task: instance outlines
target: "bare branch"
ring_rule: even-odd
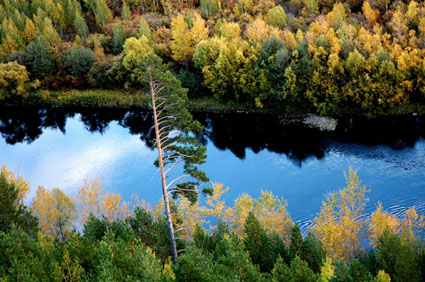
[[[187,158],[195,157],[197,155],[188,155],[181,153],[177,151],[175,152],[173,153],[175,153],[182,157]]]
[[[171,164],[170,160],[178,160],[177,162],[178,163],[185,160],[185,158],[188,158],[195,157],[195,155],[188,155],[182,154],[178,152],[173,152],[169,155],[165,155],[165,152],[164,155],[163,159],[162,159],[165,164],[164,167],[165,167]],[[165,174],[167,174],[169,170],[170,170],[174,167],[169,168]],[[174,161],[173,166],[177,165],[175,163]],[[177,159],[181,159],[179,160]]]
[[[167,130],[167,131],[160,133],[159,131],[160,135],[163,135],[167,133],[168,132],[169,133],[176,132],[178,134],[182,133],[178,130],[176,130],[172,128],[170,129]]]
[[[184,161],[184,159],[181,159],[179,160],[173,164],[170,168],[168,168],[165,172],[166,175],[176,166],[180,163]]]
[[[170,115],[169,116],[165,116],[158,119],[158,124],[162,124],[160,123],[165,119],[171,119],[176,120],[177,118],[177,117]]]
[[[164,98],[164,102],[163,100],[158,106],[157,104],[157,108],[159,108],[169,100],[165,99]],[[159,114],[158,113],[158,115],[159,115]]]
[[[158,115],[159,117],[162,113],[164,111],[173,106],[178,105],[175,103],[171,103],[173,104],[169,104],[159,110],[158,111]],[[159,107],[160,106],[156,107],[159,108]]]
[[[164,167],[169,165],[170,164],[172,163],[167,161],[171,160],[175,160],[181,158],[180,156],[169,156],[164,158],[163,159],[164,163],[166,163],[166,165],[164,165]]]
[[[182,189],[178,188],[180,189],[173,189],[168,191],[168,194],[175,193],[176,191],[176,193],[181,191],[190,192],[196,192],[196,189],[188,189],[180,188]]]
[[[167,125],[166,125],[160,128],[159,131],[160,132],[165,129],[171,127],[175,126],[171,124]]]
[[[177,144],[181,144],[181,142],[179,141],[173,141],[172,143],[168,144],[161,148],[164,150],[167,150],[168,147],[173,146]]]
[[[166,88],[166,86],[164,85],[160,86],[162,85],[156,85],[158,86],[154,86],[154,91],[157,93],[161,92],[162,90]]]
[[[165,140],[169,138],[171,138],[179,135],[181,133],[179,132],[175,132],[177,133],[173,133],[167,136],[161,138],[160,141],[161,143]]]
[[[172,130],[165,131],[161,133],[159,133],[160,138],[167,138],[170,133],[174,131],[175,130],[170,129]]]
[[[166,188],[167,188],[167,191],[175,182],[180,181],[181,181],[182,178],[188,177],[192,177],[191,175],[187,174],[183,175],[182,175],[176,178],[168,184]]]

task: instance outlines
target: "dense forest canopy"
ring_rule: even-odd
[[[243,103],[260,108],[273,108],[284,111],[306,111],[324,114],[359,113],[383,113],[394,107],[408,107],[412,112],[425,103],[425,7],[423,2],[407,1],[375,0],[360,1],[306,0],[275,1],[271,0],[193,0],[156,0],[152,1],[118,0],[48,0],[44,1],[0,0],[0,99],[26,99],[36,89],[42,89],[42,97],[49,100],[49,90],[98,88],[107,89],[132,89],[144,87],[134,74],[135,65],[129,67],[124,58],[132,54],[140,56],[153,52],[165,63],[186,88],[190,89],[190,95],[212,95],[224,102]]]
[[[146,64],[163,67],[177,89],[188,88],[190,97],[209,96],[224,102],[287,112],[299,111],[323,114],[365,113],[380,114],[401,106],[415,111],[425,104],[425,3],[412,1],[370,0],[363,1],[303,0],[276,1],[270,0],[136,0],[0,0],[0,101],[30,103],[37,96],[48,102],[56,90],[116,89],[129,96],[136,95],[134,90],[146,90],[147,83],[141,79]],[[286,211],[287,201],[264,191],[258,200],[244,193],[230,207],[220,198],[228,190],[218,183],[212,183],[213,194],[207,197],[204,205],[181,198],[172,202],[173,219],[177,232],[179,257],[177,265],[171,265],[167,228],[161,201],[154,207],[137,200],[133,203],[123,202],[119,194],[103,192],[99,180],[85,182],[74,198],[57,187],[51,190],[40,187],[27,206],[25,199],[31,184],[2,167],[0,174],[0,281],[41,281],[223,281],[425,281],[425,255],[423,239],[425,216],[417,214],[414,207],[407,209],[402,219],[391,215],[380,204],[369,218],[364,213],[368,190],[361,183],[355,170],[350,169],[346,176],[347,186],[328,195],[305,237]],[[74,90],[66,95],[78,95]]]
[[[286,200],[263,190],[257,200],[246,193],[239,196],[231,206],[221,198],[229,189],[218,183],[210,183],[213,193],[207,196],[204,203],[193,203],[184,196],[171,202],[179,255],[177,265],[171,265],[171,250],[168,240],[167,222],[163,213],[164,201],[152,205],[136,198],[131,202],[123,202],[119,194],[104,191],[102,184],[98,179],[85,181],[74,197],[58,188],[49,190],[39,186],[33,199],[26,199],[31,188],[29,182],[2,166],[0,172],[0,280],[9,281],[247,281],[372,281],[376,282],[393,281],[425,281],[425,253],[423,233],[425,229],[425,217],[416,213],[415,206],[407,209],[401,219],[389,214],[379,202],[371,216],[365,216],[364,209],[368,201],[367,195],[369,191],[361,182],[356,171],[350,168],[346,177],[347,187],[329,194],[308,230],[308,234],[301,235],[300,227],[290,218]]]

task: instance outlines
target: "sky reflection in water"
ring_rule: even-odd
[[[269,190],[287,200],[289,211],[293,219],[305,226],[320,209],[321,204],[328,192],[345,187],[344,172],[348,171],[349,165],[357,169],[361,180],[371,191],[368,195],[370,200],[366,208],[368,213],[374,210],[378,200],[383,202],[384,208],[389,209],[392,213],[399,214],[412,205],[416,205],[419,212],[425,215],[425,141],[421,136],[413,147],[407,147],[401,150],[393,150],[387,145],[361,145],[338,141],[331,138],[323,138],[324,158],[318,158],[313,154],[298,162],[286,154],[282,154],[262,149],[268,145],[264,144],[253,151],[248,145],[238,152],[245,156],[239,159],[228,148],[233,146],[220,146],[219,134],[211,135],[215,143],[210,140],[207,144],[207,163],[201,166],[207,173],[211,180],[220,182],[231,188],[224,198],[230,204],[243,192],[258,198],[261,190]],[[99,177],[104,184],[105,190],[122,194],[125,200],[131,200],[132,195],[137,193],[140,198],[152,202],[159,201],[161,194],[158,169],[152,164],[157,154],[141,141],[139,135],[129,134],[129,129],[119,125],[117,121],[112,121],[106,130],[90,132],[85,129],[80,120],[81,116],[66,119],[65,133],[49,128],[44,128],[42,134],[30,144],[25,143],[7,144],[4,138],[0,138],[0,163],[7,165],[8,169],[16,171],[30,181],[32,186],[30,197],[34,196],[37,187],[42,186],[49,189],[59,187],[68,193],[75,194],[85,179]]]

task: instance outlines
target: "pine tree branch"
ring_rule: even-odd
[[[182,175],[176,178],[167,185],[167,191],[175,182],[180,181],[181,181],[182,178],[191,177],[192,177],[191,175],[187,174],[183,175]]]
[[[184,159],[179,159],[181,160],[176,161],[172,166],[168,168],[165,172],[166,175],[180,163],[184,161]]]

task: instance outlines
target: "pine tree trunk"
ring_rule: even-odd
[[[170,247],[171,247],[173,263],[177,265],[177,252],[176,243],[174,235],[174,229],[172,221],[171,212],[169,202],[164,166],[162,151],[162,144],[160,140],[160,136],[159,129],[157,111],[156,106],[156,102],[155,91],[154,91],[152,74],[153,73],[149,72],[150,86],[151,95],[154,120],[155,131],[157,148],[159,157],[159,163],[161,175],[161,179],[163,194],[165,209],[165,213],[167,221],[169,233],[170,241]]]

